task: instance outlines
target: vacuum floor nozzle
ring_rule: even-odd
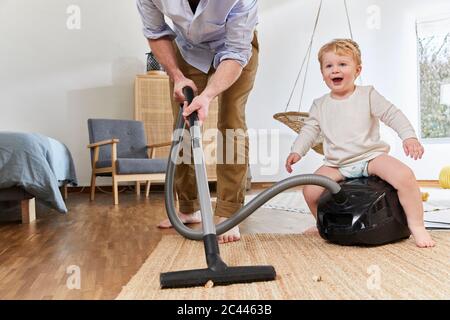
[[[227,285],[237,283],[242,283],[262,281],[271,281],[275,279],[276,275],[274,267],[270,266],[239,266],[237,267],[227,267],[221,270],[213,270],[209,268],[189,270],[161,273],[160,280],[161,288],[177,288],[199,286],[207,285],[208,281],[212,281],[213,285]]]

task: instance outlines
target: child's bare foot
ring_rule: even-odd
[[[435,246],[435,243],[428,232],[423,225],[418,227],[410,227],[410,230],[415,240],[417,246],[421,248],[431,247]]]
[[[318,230],[316,226],[313,226],[309,228],[304,231],[303,234],[307,235],[318,234],[319,231]]]
[[[240,233],[239,228],[240,227],[236,226],[226,232],[218,236],[218,242],[220,243],[224,243],[236,241],[240,240]],[[223,222],[224,221],[228,219],[224,217],[220,217],[219,219],[219,223]]]
[[[201,215],[200,211],[197,211],[191,214],[185,214],[180,212],[178,215],[180,219],[184,224],[188,224],[199,223],[201,222]],[[165,229],[173,227],[169,219],[166,219],[162,221],[156,226],[159,228]]]

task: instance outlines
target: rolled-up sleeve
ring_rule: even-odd
[[[255,0],[248,1],[240,0],[231,11],[226,22],[226,29],[225,42],[221,49],[215,55],[213,63],[214,68],[217,68],[221,61],[228,59],[235,60],[240,63],[242,67],[246,66],[250,59],[252,54],[252,48],[253,32],[257,23],[257,1]]]
[[[166,36],[173,38],[177,37],[174,32],[165,21],[163,13],[156,7],[152,0],[136,0],[137,7],[141,17],[143,25],[143,33],[146,38],[151,39],[157,39]]]

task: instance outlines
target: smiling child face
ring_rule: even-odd
[[[339,54],[329,51],[324,53],[322,61],[321,70],[323,78],[326,84],[331,90],[332,94],[339,97],[345,97],[351,94],[354,90],[355,86],[354,82],[361,72],[361,65],[358,65],[352,55],[343,54]]]

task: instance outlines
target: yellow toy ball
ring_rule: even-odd
[[[441,187],[442,188],[446,189],[450,189],[450,166],[446,166],[440,171],[439,178],[439,183]]]

